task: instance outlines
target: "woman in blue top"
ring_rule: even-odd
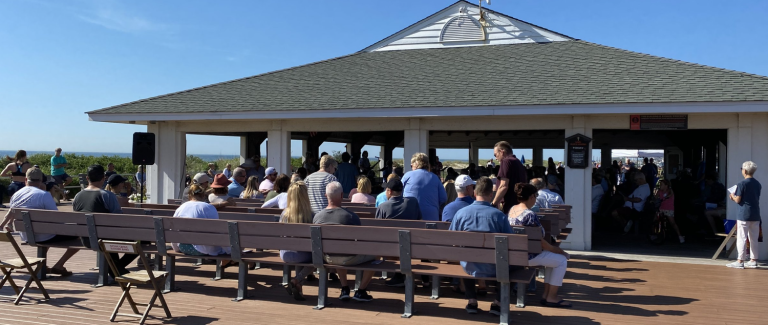
[[[438,176],[429,171],[429,160],[427,155],[423,153],[415,153],[411,160],[411,165],[412,171],[407,173],[403,176],[402,181],[404,188],[403,197],[413,197],[419,202],[419,206],[422,214],[422,219],[436,221],[440,220],[440,216],[439,212],[440,208],[447,200],[447,195],[443,186]]]
[[[730,199],[739,205],[737,216],[737,241],[738,260],[726,266],[741,269],[746,268],[757,268],[759,227],[761,220],[759,202],[761,191],[761,185],[753,176],[758,166],[753,161],[748,161],[743,163],[741,170],[742,174],[745,179],[737,184],[735,192],[729,195]],[[750,261],[745,264],[746,254],[746,242],[748,238],[750,245]]]
[[[529,266],[545,266],[545,289],[541,300],[541,304],[548,307],[571,307],[572,305],[559,297],[557,293],[562,284],[567,267],[567,261],[570,256],[560,248],[552,245],[547,241],[543,239],[541,242],[542,248],[542,253],[529,253]],[[510,209],[508,217],[511,226],[517,226],[536,227],[540,228],[543,236],[545,232],[537,215],[531,209],[536,202],[537,194],[537,189],[533,185],[524,183],[519,183],[513,186],[519,203]]]

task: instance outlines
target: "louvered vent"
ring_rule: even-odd
[[[485,40],[485,34],[484,29],[478,21],[469,16],[462,15],[449,20],[445,25],[441,33],[441,42],[470,41],[480,41]]]

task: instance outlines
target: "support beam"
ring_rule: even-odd
[[[149,201],[153,203],[165,204],[168,199],[178,198],[184,186],[184,177],[183,172],[186,159],[186,133],[177,131],[177,122],[159,122],[147,126],[148,132],[154,133],[156,137],[155,150],[155,164],[148,167],[148,174],[147,185],[149,196]]]
[[[476,165],[474,166],[479,166],[479,148],[477,143],[471,142],[470,141],[469,152],[469,163],[473,163]]]
[[[241,163],[244,163],[245,159],[252,158],[256,156],[261,158],[261,145],[268,136],[268,132],[248,132],[245,136],[241,136],[241,150],[240,148]]]
[[[315,157],[319,162],[320,151],[319,149],[321,144],[325,142],[327,138],[331,135],[331,132],[316,132],[318,133],[311,132],[307,141],[307,151],[310,151]]]
[[[419,119],[410,119],[409,128],[404,131],[404,165],[408,166],[411,158],[415,153],[423,152],[421,153],[427,153],[429,149],[429,134],[428,130],[423,130],[419,128],[420,123]],[[410,171],[410,167],[404,167],[404,171]]]
[[[268,131],[268,136],[267,157],[268,167],[275,167],[278,173],[284,173],[289,175],[292,173],[290,151],[291,144],[290,143],[290,132],[280,129],[280,122],[275,122],[276,126],[273,126],[273,130]]]
[[[533,153],[532,162],[532,166],[544,166],[543,160],[543,147],[535,147],[532,149]]]
[[[365,132],[358,132],[354,134],[352,143],[348,144],[348,146],[352,151],[348,150],[352,157],[362,158],[362,149],[373,137],[375,133]]]
[[[607,167],[611,166],[612,162],[612,149],[610,148],[601,148],[601,166],[603,167]]]
[[[569,227],[572,228],[572,232],[565,241],[562,242],[561,247],[565,249],[580,250],[591,250],[591,233],[592,229],[591,206],[591,186],[592,168],[578,169],[573,169],[565,165],[565,203],[572,206],[571,222]],[[579,133],[592,138],[592,128],[588,125],[586,116],[574,116],[572,128],[565,129],[565,137]],[[567,154],[567,144],[563,140],[563,144]],[[589,152],[591,153],[592,145],[590,142]]]
[[[404,139],[404,132],[389,132],[386,139],[385,144],[382,148],[383,151],[381,155],[381,159],[383,160],[383,165],[380,166],[383,167],[392,162],[393,158],[393,150],[399,146],[403,145]],[[384,177],[389,176],[386,174],[381,176]]]

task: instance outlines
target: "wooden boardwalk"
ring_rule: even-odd
[[[574,309],[554,309],[537,306],[537,297],[529,295],[525,309],[512,308],[511,320],[515,324],[684,324],[764,324],[768,322],[761,314],[768,299],[768,274],[765,269],[751,270],[734,270],[721,266],[643,262],[582,255],[571,260],[562,293],[574,304]],[[281,286],[281,268],[250,271],[248,283],[250,298],[240,302],[231,302],[236,292],[236,268],[228,269],[224,280],[210,281],[214,273],[213,265],[194,266],[191,259],[180,259],[178,265],[177,285],[182,290],[166,295],[173,319],[150,318],[147,324],[246,324],[250,323],[303,324],[441,324],[497,323],[499,318],[488,314],[467,315],[463,308],[467,301],[444,285],[439,300],[430,300],[428,289],[418,288],[415,306],[416,313],[412,319],[400,319],[403,308],[402,289],[385,287],[382,280],[374,280],[369,289],[376,300],[368,303],[351,302],[343,303],[335,299],[340,291],[338,283],[332,283],[328,292],[333,304],[320,312],[311,308],[316,301],[316,281],[305,285],[306,302],[295,302]],[[96,282],[96,273],[88,269],[95,265],[95,252],[84,251],[77,254],[66,266],[76,274],[66,278],[54,276],[44,282],[53,299],[47,302],[37,300],[42,296],[35,290],[30,291],[19,306],[12,305],[12,290],[7,286],[0,291],[0,324],[31,325],[54,324],[106,324],[121,291],[116,285],[94,289],[90,285]],[[139,302],[146,302],[151,291],[140,287],[132,291]],[[0,247],[0,256],[7,258],[12,252],[6,243]],[[491,298],[482,299],[480,308],[487,311]],[[52,261],[58,260],[62,250],[51,250]],[[34,256],[35,249],[24,245],[27,256]],[[116,322],[131,324],[133,319],[118,317]],[[153,309],[151,316],[162,317],[162,309]]]

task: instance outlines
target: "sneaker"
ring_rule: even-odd
[[[398,277],[393,277],[392,279],[385,281],[385,285],[391,287],[404,287],[405,285],[405,279]]]
[[[336,282],[340,281],[338,275],[335,273],[330,273],[329,276],[329,281],[332,282]]]
[[[373,297],[367,293],[367,290],[363,289],[358,289],[352,299],[363,302],[368,302],[373,300]]]
[[[350,298],[350,288],[347,286],[345,286],[341,288],[341,293],[339,297],[340,300],[344,301],[348,301]]]
[[[758,265],[756,261],[750,261],[746,263],[744,263],[744,268],[754,269],[758,267]]]
[[[726,265],[726,266],[730,268],[744,269],[744,263],[736,261],[733,262]]]
[[[489,313],[493,315],[499,316],[500,314],[500,306],[495,304],[492,304],[490,307]]]
[[[679,241],[681,244],[685,242],[685,237],[683,236],[679,236]]]
[[[477,314],[479,310],[477,304],[467,304],[465,308],[468,314]]]
[[[629,220],[625,226],[624,229],[624,233],[629,233],[629,231],[630,231],[633,224],[633,221],[631,220]]]

